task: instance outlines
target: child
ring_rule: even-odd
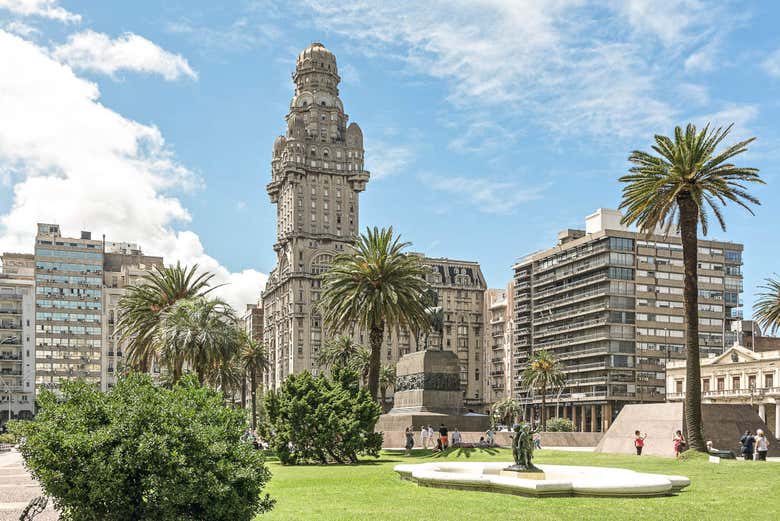
[[[685,450],[686,442],[680,430],[677,430],[673,439],[674,449],[676,458],[679,458],[680,454]]]
[[[634,443],[636,450],[636,455],[641,456],[644,445],[644,442],[647,436],[646,433],[643,436],[638,429],[635,432],[635,438]]]

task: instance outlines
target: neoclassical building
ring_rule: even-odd
[[[264,341],[270,350],[270,368],[263,377],[265,386],[277,388],[288,375],[308,370],[315,374],[320,373],[317,358],[328,334],[316,309],[320,293],[320,276],[330,265],[335,255],[349,249],[359,231],[359,197],[371,176],[364,166],[363,134],[356,122],[349,123],[338,90],[339,78],[335,56],[320,43],[313,43],[299,54],[293,76],[295,91],[286,120],[286,134],[277,138],[273,146],[271,180],[267,187],[271,202],[277,206],[277,238],[274,247],[278,259],[261,296]],[[400,356],[426,347],[456,350],[461,362],[461,383],[466,407],[478,408],[483,402],[482,382],[485,377],[482,349],[484,334],[484,293],[486,286],[479,264],[475,262],[423,257],[423,262],[431,268],[427,279],[438,296],[443,313],[442,331],[415,336],[406,330],[386,331],[381,357],[383,364],[396,362]],[[367,345],[368,337],[364,332],[355,331],[356,342]]]

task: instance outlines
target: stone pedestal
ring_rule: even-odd
[[[499,475],[505,477],[510,477],[522,479],[541,480],[546,479],[544,472],[540,471],[536,472],[530,471],[520,471],[505,469],[500,471]]]
[[[484,432],[490,427],[490,419],[488,415],[471,413],[463,414],[463,393],[460,387],[460,365],[457,355],[451,351],[425,350],[402,356],[396,366],[397,381],[394,390],[394,406],[387,414],[381,415],[375,430],[381,432],[404,431],[406,427],[413,427],[417,432],[422,425],[431,425],[436,432],[442,423],[451,431],[456,428],[464,432]]]

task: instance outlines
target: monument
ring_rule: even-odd
[[[540,431],[537,429],[532,429],[530,424],[525,423],[515,426],[512,445],[513,457],[515,464],[501,470],[500,475],[526,479],[545,479],[545,473],[532,463],[534,447],[533,435]]]
[[[375,430],[387,433],[404,431],[407,426],[418,430],[424,425],[431,425],[437,430],[442,423],[449,429],[457,428],[463,432],[485,432],[491,423],[488,415],[466,412],[463,408],[463,393],[460,382],[460,364],[457,355],[453,351],[439,350],[424,350],[402,356],[396,366],[397,377],[394,395],[394,406],[388,413],[381,416]]]

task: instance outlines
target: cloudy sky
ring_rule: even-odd
[[[754,191],[764,204],[754,216],[727,208],[728,231],[712,230],[711,237],[745,243],[746,305],[762,279],[778,271],[780,204],[777,169],[780,154],[780,6],[772,2],[732,2],[625,0],[489,0],[409,2],[330,1],[161,1],[0,0],[0,250],[32,251],[35,222],[58,222],[67,235],[88,229],[111,240],[133,241],[171,261],[198,262],[229,284],[222,292],[235,305],[255,300],[274,262],[275,212],[266,194],[273,138],[282,132],[291,92],[295,55],[312,41],[321,41],[337,55],[346,112],[363,127],[372,179],[362,197],[361,225],[392,225],[419,250],[433,256],[479,260],[491,286],[503,286],[511,276],[511,264],[518,257],[553,244],[558,229],[583,226],[584,216],[599,207],[616,207],[621,199],[617,178],[626,171],[629,151],[648,148],[655,133],[670,134],[675,124],[735,124],[734,139],[757,135],[758,141],[740,161],[759,168],[769,184]]]

